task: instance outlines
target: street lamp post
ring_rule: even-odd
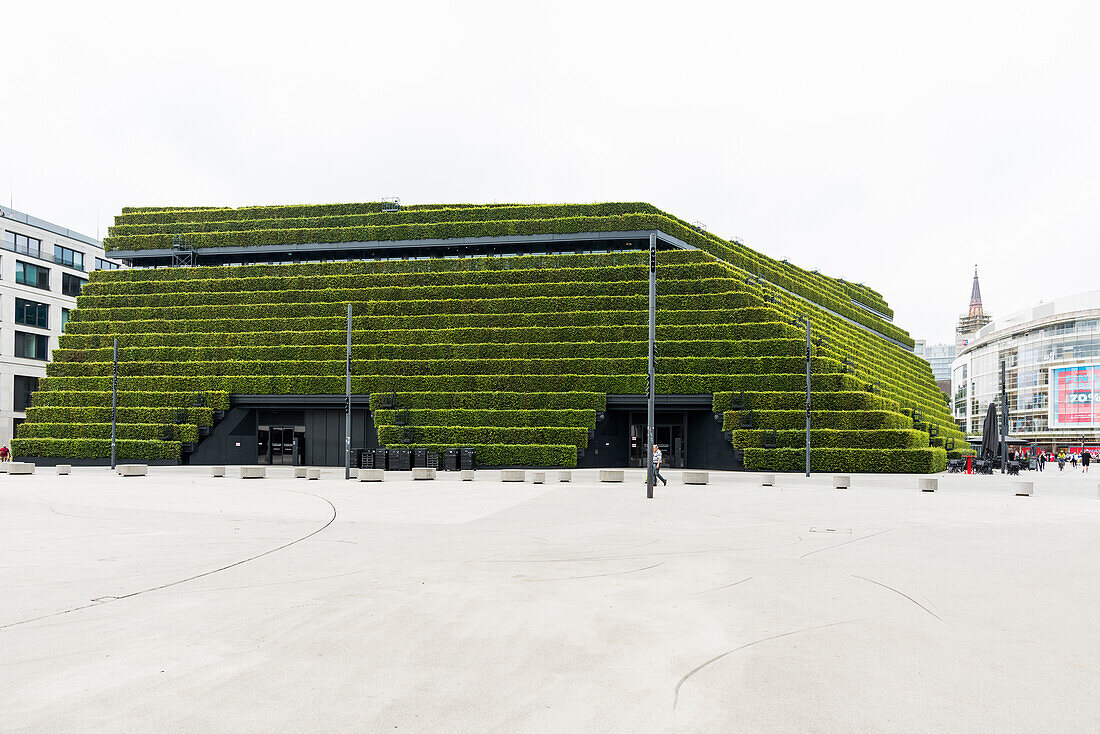
[[[648,365],[647,427],[647,454],[645,458],[647,469],[646,477],[647,498],[652,499],[655,479],[654,474],[653,456],[654,440],[654,405],[655,383],[655,329],[656,307],[656,233],[651,233],[649,245],[649,274]]]
[[[346,434],[345,439],[345,480],[350,479],[351,447],[351,374],[352,346],[352,306],[350,302],[347,306],[347,339],[346,362],[346,390],[345,423]]]
[[[117,392],[118,370],[118,340],[116,337],[113,341],[112,376],[111,430],[110,466],[113,471],[116,467],[116,444],[117,422]]]

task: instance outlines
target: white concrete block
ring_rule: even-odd
[[[475,477],[475,470],[460,470],[460,481],[473,481]]]
[[[416,467],[412,469],[412,478],[415,480],[434,480],[436,477],[436,469],[428,467]]]
[[[918,481],[920,491],[925,492],[936,492],[938,489],[938,478],[934,477],[920,477]]]
[[[294,478],[307,478],[308,467],[302,466],[295,466],[294,469]]]
[[[599,482],[618,482],[620,483],[624,481],[624,470],[601,469],[599,472]]]
[[[356,466],[349,469],[349,479],[357,479],[359,470]]]
[[[836,489],[846,489],[850,488],[851,480],[850,475],[833,475],[833,487]]]
[[[7,462],[7,473],[10,475],[31,475],[35,473],[35,466],[33,463],[25,462]]]
[[[775,486],[775,474],[764,474],[761,479],[761,486]]]
[[[117,467],[117,472],[119,476],[147,476],[148,466],[143,464],[119,464]]]
[[[706,485],[709,481],[709,472],[703,471],[684,471],[682,475],[683,484],[700,485]]]
[[[320,468],[307,468],[307,480],[319,480],[320,478],[321,472]]]
[[[71,465],[60,464],[56,467],[58,475],[67,475],[71,474]]]
[[[501,470],[500,475],[500,481],[505,482],[521,482],[525,481],[525,470]]]
[[[546,476],[546,472],[532,472],[531,479],[532,483],[537,484],[541,484],[545,483]]]
[[[224,477],[226,472],[225,466],[211,466],[211,477]]]
[[[266,478],[266,467],[262,465],[257,465],[255,466],[241,466],[240,471],[240,476],[242,479],[253,478]]]
[[[558,482],[572,482],[572,471],[557,471]]]
[[[1033,482],[1027,481],[1019,481],[1013,483],[1013,485],[1015,496],[1031,496],[1033,493]]]
[[[382,482],[384,479],[384,471],[381,469],[360,469],[357,478],[361,482]]]
[[[7,473],[7,469],[9,465],[9,462],[0,462],[0,473]]]

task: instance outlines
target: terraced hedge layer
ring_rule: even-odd
[[[134,233],[124,230],[105,239],[107,250],[163,249],[171,246],[173,237],[183,236],[193,247],[277,245],[308,243],[360,242],[481,237],[532,234],[654,230],[659,229],[716,256],[716,257],[909,346],[914,344],[909,336],[889,322],[853,305],[853,292],[863,300],[875,300],[873,291],[772,259],[742,245],[699,230],[680,219],[642,203],[613,203],[581,205],[487,206],[427,206],[399,212],[379,212],[373,203],[353,213],[368,218],[350,226],[330,226],[333,209],[301,207],[272,213],[278,224],[225,210],[217,214],[205,209],[179,213],[173,222],[167,212],[152,213],[156,224],[163,225],[153,232]],[[141,218],[141,224],[149,224],[150,213],[137,212],[116,218],[116,227],[130,226],[129,217]],[[220,221],[224,229],[209,231],[212,221]],[[179,225],[190,221],[194,224],[184,233]],[[346,204],[340,211],[351,211]]]
[[[22,455],[104,456],[103,427],[109,421],[110,341],[120,339],[120,429],[132,458],[179,457],[181,442],[195,441],[232,394],[343,393],[345,303],[354,304],[353,392],[369,394],[383,443],[426,446],[476,445],[482,464],[573,466],[610,394],[646,392],[647,255],[639,251],[603,254],[249,266],[95,272],[85,289],[13,448]],[[804,331],[792,319],[804,315],[827,341],[813,348],[813,461],[828,470],[933,471],[943,467],[945,441],[959,436],[927,364],[879,335],[908,340],[906,333],[856,304],[890,315],[879,293],[799,269],[697,230],[647,205],[422,207],[389,214],[370,204],[315,207],[127,211],[115,221],[112,247],[162,246],[173,234],[202,235],[207,243],[253,243],[316,235],[377,238],[476,231],[568,231],[660,228],[701,249],[660,253],[659,262],[658,393],[711,393],[750,469],[800,468],[804,395]],[[734,393],[753,415],[748,429],[730,404]],[[393,394],[399,409],[383,408]],[[750,275],[768,278],[763,288]]]

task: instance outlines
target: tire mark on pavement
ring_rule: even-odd
[[[942,622],[943,620],[940,616],[925,606],[908,595],[895,588],[872,579],[853,574],[854,577],[872,583],[889,590],[907,599],[937,619]]]
[[[711,589],[706,590],[693,593],[692,595],[699,595],[709,593],[720,590],[732,587],[741,584],[750,580],[754,577],[751,576],[744,579],[722,586]]]
[[[614,572],[589,575],[569,577],[552,578],[544,579],[530,579],[527,581],[535,582],[556,581],[567,580],[584,579],[609,576],[629,574],[647,570],[663,565],[664,561],[652,565],[640,568]]]
[[[0,625],[1,630],[106,604],[112,602],[131,598],[147,593],[164,589],[206,577],[236,567],[279,551],[311,538],[329,527],[337,519],[337,508],[326,498],[306,492],[294,491],[300,494],[306,494],[322,500],[332,509],[332,515],[322,526],[304,536],[263,552],[218,568],[190,576],[186,578],[135,591],[130,593],[118,596],[106,596],[94,598],[91,603],[78,606],[63,610]]]
[[[718,655],[695,667],[681,678],[677,683],[674,690],[674,710],[678,702],[678,695],[683,684],[694,675],[708,666],[732,654],[761,643],[806,632],[863,621],[865,619],[856,619],[837,622],[799,629],[759,639],[742,645]]]
[[[887,528],[887,529],[839,543],[814,550],[804,554],[799,558],[805,558],[816,553],[832,549],[880,535],[893,529],[894,528]]]

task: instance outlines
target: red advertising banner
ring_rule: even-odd
[[[1089,427],[1100,426],[1100,365],[1090,365],[1060,368],[1052,368],[1050,372],[1050,426],[1055,427]]]

